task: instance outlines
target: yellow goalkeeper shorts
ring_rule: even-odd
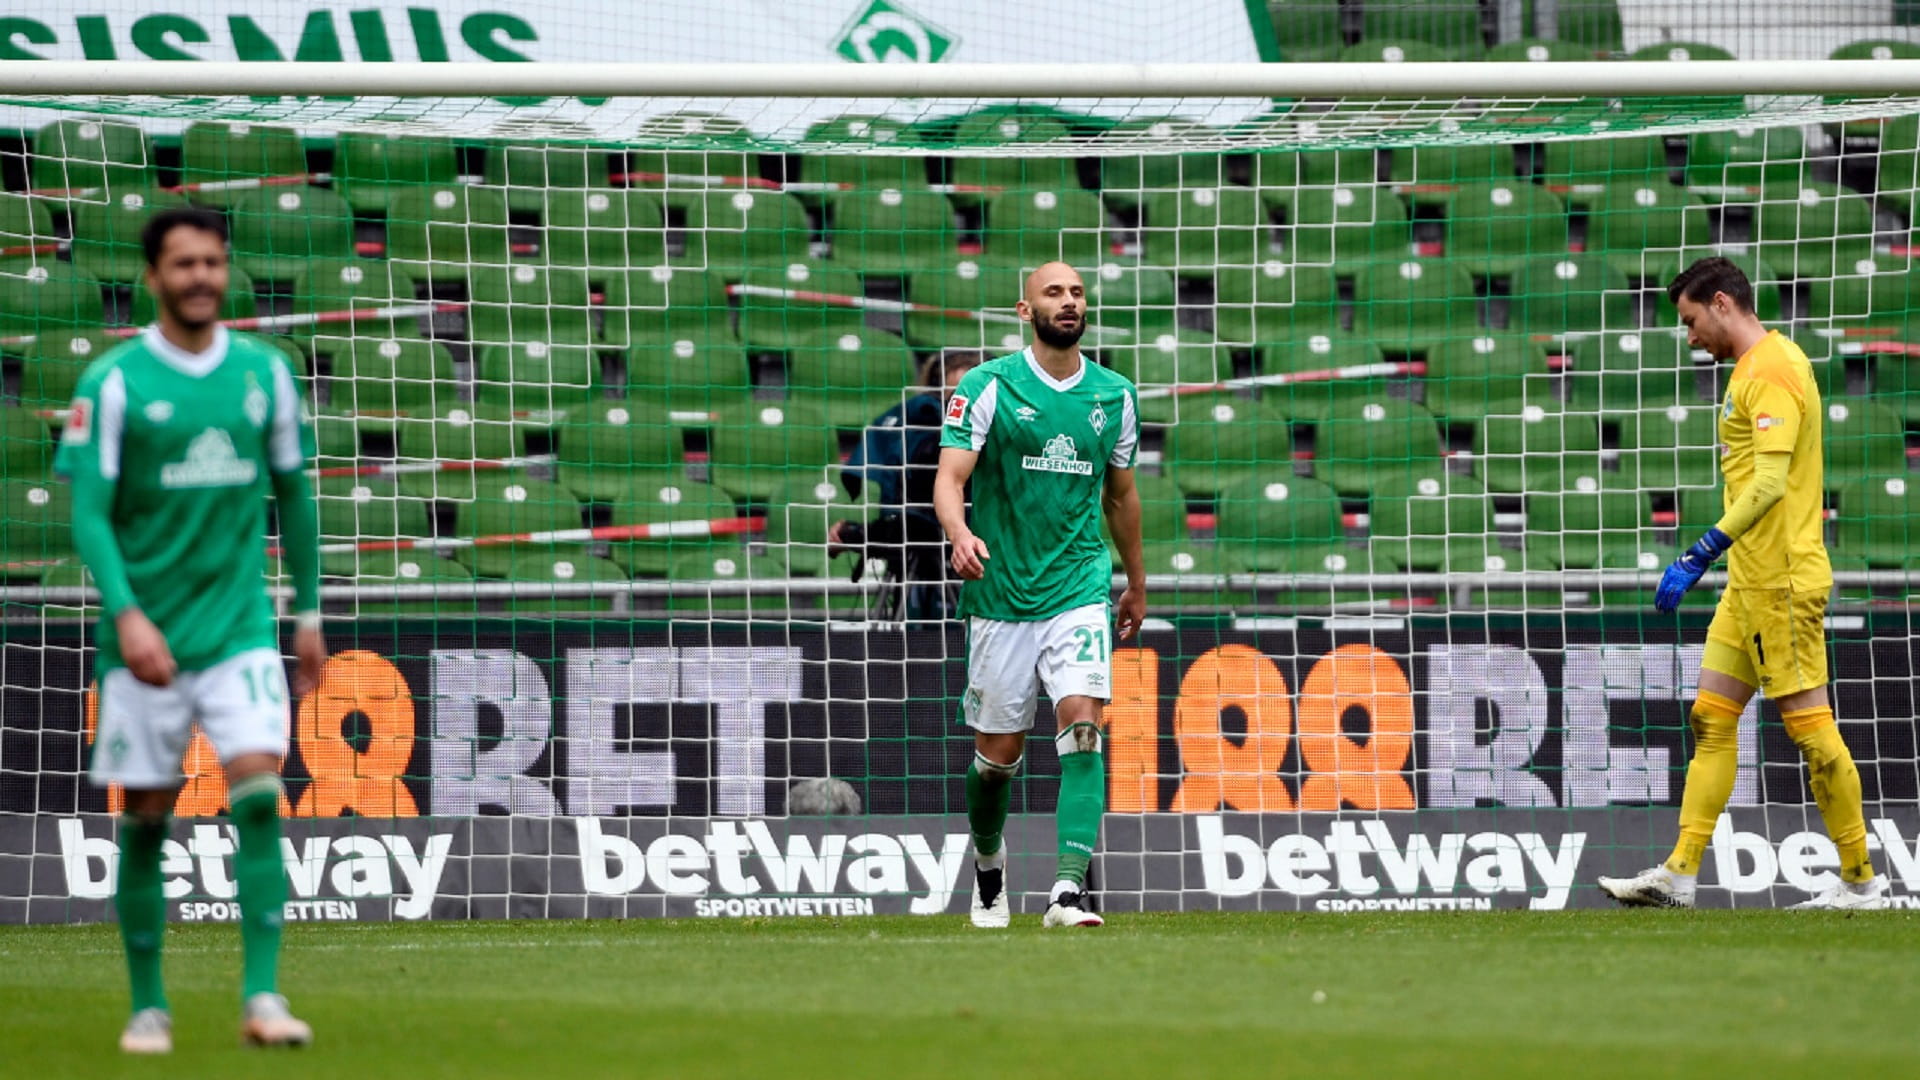
[[[1703,667],[1759,688],[1768,698],[1778,698],[1827,684],[1829,678],[1823,616],[1829,599],[1826,592],[1803,592],[1786,589],[1758,589],[1730,588],[1722,595],[1708,630]]]

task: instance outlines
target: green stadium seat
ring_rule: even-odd
[[[1462,146],[1434,146],[1394,149],[1389,156],[1389,176],[1394,183],[1433,188],[1430,194],[1416,189],[1409,197],[1413,203],[1444,205],[1450,201],[1457,185],[1470,183],[1509,184],[1518,183],[1515,150],[1512,145],[1466,145]]]
[[[1473,442],[1475,471],[1490,490],[1505,493],[1547,493],[1587,490],[1598,485],[1601,471],[1599,452],[1601,445],[1598,423],[1592,415],[1558,411],[1531,404],[1517,414],[1489,415],[1477,425]]]
[[[841,191],[802,190],[798,195],[811,206],[821,207],[839,204],[852,195],[868,195],[889,189],[907,193],[923,193],[928,188],[927,159],[921,156],[862,151],[864,147],[887,147],[901,142],[910,130],[909,123],[878,116],[844,116],[812,125],[802,139],[809,144],[833,144],[834,150],[801,155],[799,179],[805,185],[840,185]]]
[[[594,585],[621,586],[628,583],[628,576],[618,565],[604,558],[572,551],[529,550],[513,553],[500,567],[500,577],[519,585],[521,590],[505,600],[489,601],[488,606],[498,605],[506,615],[532,616],[573,612],[601,612],[613,610],[614,602],[612,595],[563,591],[568,587]]]
[[[1014,305],[1022,298],[1023,274],[1015,267],[963,258],[944,270],[916,272],[908,281],[907,301],[932,309],[909,312],[904,321],[906,339],[918,349],[975,348],[997,355],[1020,350],[1025,344],[1024,326],[1014,313]],[[962,317],[960,313],[975,312],[991,316],[984,319]]]
[[[331,175],[333,186],[356,212],[381,215],[386,213],[394,196],[405,189],[427,185],[450,185],[457,181],[459,172],[458,151],[452,140],[411,134],[343,131],[336,137]]]
[[[1605,194],[1589,202],[1585,250],[1605,259],[1630,279],[1645,280],[1662,289],[1681,268],[1679,261],[1681,251],[1704,248],[1712,242],[1712,225],[1704,206],[1683,188],[1650,175],[1640,180],[1609,184]]]
[[[1335,491],[1320,481],[1294,475],[1247,478],[1218,493],[1216,536],[1219,547],[1239,563],[1256,572],[1318,572],[1326,556],[1346,546],[1341,503]]]
[[[1624,37],[1622,21],[1617,0],[1556,0],[1556,33],[1559,41],[1579,43],[1601,55],[1624,52]],[[1521,18],[1523,26],[1537,26],[1534,0],[1524,0]]]
[[[1474,282],[1464,267],[1452,261],[1421,261],[1410,259],[1362,265],[1354,279],[1354,333],[1377,341],[1385,348],[1403,351],[1451,338],[1476,336],[1481,333]]]
[[[1486,59],[1492,62],[1552,62],[1589,61],[1598,59],[1593,48],[1573,41],[1530,38],[1519,38],[1500,43],[1487,50]]]
[[[870,275],[901,276],[952,265],[956,257],[956,231],[953,208],[946,196],[923,188],[887,188],[842,192],[834,202],[829,235],[832,245],[830,257],[836,264]]]
[[[432,592],[426,597],[407,599],[380,598],[377,593],[360,595],[354,600],[353,614],[360,616],[407,614],[444,618],[472,615],[476,605],[469,592],[475,576],[467,567],[427,550],[409,550],[400,552],[362,552],[353,565],[352,582],[366,588],[376,588],[382,585],[424,586]]]
[[[703,341],[737,342],[731,320],[726,280],[699,268],[660,265],[637,267],[607,282],[605,296],[605,335],[610,341],[688,338]]]
[[[104,323],[104,305],[100,282],[69,263],[57,261],[50,257],[24,258],[0,259],[0,334],[34,334],[56,330],[94,328]]]
[[[572,495],[556,484],[521,475],[483,477],[476,484],[473,502],[459,506],[456,519],[457,535],[464,537],[492,537],[586,528],[582,508]],[[514,542],[479,545],[455,549],[454,558],[482,577],[502,578],[513,577],[514,562],[585,557],[588,548],[581,542],[553,543]]]
[[[1331,397],[1326,415],[1315,424],[1314,475],[1344,495],[1362,496],[1383,479],[1394,475],[1428,475],[1440,466],[1442,451],[1439,428],[1433,415],[1418,404],[1359,386]]]
[[[1906,356],[1903,351],[1875,356],[1871,368],[1873,393],[1877,399],[1898,410],[1910,426],[1920,428],[1920,357]],[[1821,366],[1835,366],[1831,361],[1826,365],[1816,365],[1816,377]]]
[[[1189,410],[1180,423],[1167,428],[1163,455],[1167,472],[1183,491],[1202,496],[1213,496],[1242,481],[1258,477],[1292,475],[1292,428],[1285,417],[1257,402],[1223,397],[1216,397],[1207,411]]]
[[[629,184],[659,192],[666,205],[674,211],[685,212],[718,187],[737,191],[740,181],[760,175],[756,155],[746,151],[718,146],[711,149],[635,149],[628,154]],[[710,112],[682,111],[649,118],[642,122],[636,134],[640,139],[657,138],[686,144],[697,138],[720,143],[728,139],[752,137],[738,119]],[[702,177],[739,178],[733,181],[706,181]],[[668,177],[665,181],[649,177]]]
[[[1835,397],[1824,401],[1823,437],[1826,474],[1829,483],[1840,483],[1869,476],[1897,474],[1906,468],[1906,424],[1901,412],[1874,399]]]
[[[1108,260],[1083,272],[1087,298],[1090,340],[1082,342],[1096,346],[1109,341],[1116,344],[1149,341],[1177,329],[1178,297],[1174,278],[1164,270]]]
[[[1450,548],[1464,544],[1476,551],[1483,550],[1493,537],[1495,525],[1493,504],[1481,482],[1470,476],[1436,468],[1428,472],[1400,474],[1384,478],[1371,492],[1368,510],[1370,543],[1375,552],[1383,552],[1409,571],[1435,572],[1445,569]]]
[[[667,572],[670,587],[665,604],[669,610],[712,611],[780,611],[814,605],[818,598],[814,595],[793,593],[783,586],[770,591],[744,594],[725,588],[728,583],[763,581],[779,586],[789,576],[786,568],[777,560],[765,555],[749,554],[747,549],[736,543],[729,546],[717,546],[709,551],[684,551],[677,554]]]
[[[1121,211],[1137,209],[1150,193],[1200,188],[1218,188],[1222,183],[1222,157],[1216,153],[1113,155],[1099,157],[1101,197],[1109,207]],[[1128,120],[1101,134],[1101,144],[1140,142],[1158,143],[1176,138],[1189,141],[1204,141],[1217,131],[1203,124],[1169,117]]]
[[[275,187],[244,193],[232,200],[229,212],[233,261],[258,282],[292,282],[313,259],[351,257],[355,252],[353,211],[343,198],[327,189],[303,187]]]
[[[1782,320],[1782,294],[1785,277],[1771,263],[1751,253],[1726,252],[1706,248],[1681,252],[1677,264],[1681,269],[1702,257],[1724,257],[1741,268],[1753,286],[1756,315],[1764,322],[1777,322]],[[1667,297],[1663,281],[1656,290],[1656,313],[1654,323],[1656,327],[1676,327],[1680,324],[1677,308]]]
[[[372,310],[417,303],[417,286],[409,274],[396,264],[380,260],[354,258],[348,259],[319,259],[308,261],[293,283],[293,313],[300,314]],[[418,316],[389,319],[361,319],[310,324],[293,329],[296,334],[306,337],[325,337],[337,343],[349,336],[375,339],[420,337],[422,319]]]
[[[1012,191],[996,196],[987,204],[983,237],[985,254],[989,259],[1029,270],[1045,262],[1060,260],[1077,267],[1093,266],[1106,257],[1109,245],[1105,212],[1097,195],[1078,189]]]
[[[1581,336],[1570,343],[1571,369],[1567,375],[1569,403],[1575,411],[1617,414],[1623,411],[1697,400],[1694,362],[1683,332],[1650,328],[1642,331]]]
[[[0,248],[8,249],[10,255],[26,255],[35,253],[30,251],[16,251],[12,249],[56,244],[58,240],[47,203],[23,194],[0,193]]]
[[[1600,255],[1560,254],[1534,257],[1516,267],[1512,279],[1508,323],[1515,328],[1539,334],[1558,334],[1595,331],[1627,331],[1639,328],[1638,298],[1625,274]]]
[[[1342,62],[1361,63],[1442,62],[1474,58],[1456,55],[1456,51],[1423,41],[1405,38],[1364,38],[1360,41],[1342,50],[1338,58]]]
[[[660,407],[637,400],[599,400],[572,411],[554,432],[559,483],[583,502],[611,503],[628,489],[631,477],[637,473],[667,477],[684,471],[682,435]]]
[[[1449,543],[1444,572],[1459,578],[1473,574],[1526,573],[1549,573],[1557,569],[1552,559],[1521,546],[1490,541],[1478,546],[1464,542]],[[1450,603],[1494,612],[1563,611],[1569,604],[1566,593],[1558,587],[1524,588],[1517,583],[1479,582],[1469,585],[1456,581],[1448,591]]]
[[[746,352],[729,337],[689,336],[649,336],[635,339],[626,350],[626,389],[630,396],[694,417],[712,413],[730,413],[750,405],[753,391],[752,373]],[[706,421],[688,418],[688,426],[704,426]]]
[[[400,465],[436,461],[463,463],[524,457],[526,424],[503,409],[485,405],[455,405],[432,417],[405,417],[394,424]],[[489,483],[498,483],[502,474],[498,469],[477,473],[468,469],[403,473],[397,482],[402,493],[410,497],[470,504],[475,498],[478,481],[483,475]],[[321,428],[322,455],[325,456],[325,431]]]
[[[417,279],[439,284],[465,281],[469,265],[504,265],[512,261],[508,227],[509,213],[506,197],[497,189],[458,185],[436,185],[399,191],[391,198],[386,223],[386,256]]]
[[[749,408],[744,415],[730,415],[712,429],[709,454],[712,482],[738,500],[765,503],[795,475],[817,475],[824,467],[839,460],[838,440],[834,429],[821,414],[791,403],[786,405],[762,404]]]
[[[433,531],[427,503],[418,499],[401,497],[362,478],[350,478],[344,481],[332,479],[323,482],[317,494],[320,542],[325,546],[432,537]],[[394,551],[348,552],[322,555],[322,573],[331,576],[356,578],[364,569],[393,570]],[[396,572],[380,576],[399,576]]]
[[[189,124],[181,135],[182,184],[187,185],[218,184],[245,179],[300,176],[308,173],[306,153],[300,134],[292,128],[256,124],[201,121]],[[249,190],[238,188],[209,187],[187,192],[193,203],[224,209]]]
[[[1135,470],[1135,483],[1142,509],[1142,536],[1145,543],[1188,543],[1188,502],[1180,485],[1171,475],[1146,473]],[[1110,523],[1103,516],[1103,533],[1111,543]]]
[[[242,268],[230,264],[228,288],[224,298],[220,317],[224,320],[251,318],[258,314],[258,295],[252,280]],[[157,304],[142,282],[132,287],[131,324],[145,327],[157,320]]]
[[[1142,555],[1156,609],[1214,614],[1254,600],[1249,590],[1224,587],[1216,580],[1221,577],[1249,572],[1232,551],[1215,544],[1185,540],[1144,541]],[[1122,569],[1115,552],[1114,569]]]
[[[1328,378],[1324,373],[1337,369],[1384,364],[1384,358],[1378,346],[1369,341],[1336,333],[1322,333],[1261,345],[1256,354],[1260,376],[1313,376],[1296,382],[1263,386],[1259,394],[1263,403],[1295,422],[1317,423],[1328,416],[1336,398],[1355,391],[1355,386],[1384,387],[1383,379]]]
[[[1698,188],[1755,189],[1768,184],[1796,184],[1801,180],[1805,156],[1804,137],[1799,127],[1777,127],[1764,129],[1741,128],[1730,131],[1700,132],[1689,138],[1686,172],[1687,184]],[[1738,201],[1739,196],[1728,191],[1727,197]]]
[[[161,209],[186,206],[188,201],[182,196],[154,189],[123,187],[111,196],[71,202],[72,259],[75,265],[102,281],[113,283],[140,283],[147,267],[140,237],[147,220]]]
[[[848,495],[845,487],[835,479],[832,469],[817,475],[792,477],[776,491],[766,506],[766,529],[764,538],[768,551],[783,563],[792,576],[817,577],[833,573],[833,562],[828,553],[828,532],[834,522],[844,520],[863,522],[871,517],[872,507]]]
[[[1911,255],[1874,255],[1848,265],[1837,265],[1833,276],[1813,279],[1809,284],[1809,296],[1804,320],[1821,327],[1874,336],[1905,337],[1915,312],[1920,312],[1920,279],[1916,279]]]
[[[1676,404],[1602,416],[1602,422],[1618,423],[1620,452],[1619,484],[1655,492],[1712,487],[1717,478],[1719,409],[1710,403],[1688,405]]]
[[[56,561],[75,559],[71,528],[72,511],[69,485],[38,479],[23,479],[10,472],[7,478],[0,481],[0,563],[6,563],[2,577],[39,579]]]
[[[1435,416],[1449,422],[1476,423],[1488,414],[1517,413],[1528,404],[1550,405],[1554,399],[1554,377],[1549,373],[1543,348],[1525,336],[1507,334],[1478,336],[1439,342],[1427,352],[1424,405]]]
[[[611,184],[607,151],[598,148],[553,144],[529,144],[495,143],[486,148],[483,181],[490,187],[504,190],[510,210],[517,213],[538,214],[544,210],[549,189],[608,189]]]
[[[1297,341],[1312,335],[1338,332],[1339,320],[1337,284],[1331,269],[1305,264],[1292,264],[1279,259],[1268,259],[1251,267],[1221,266],[1214,277],[1214,334],[1220,341],[1241,344],[1265,344]]]
[[[1659,135],[1553,141],[1543,144],[1545,159],[1544,174],[1548,185],[1566,187],[1562,197],[1572,207],[1584,209],[1600,203],[1617,188],[1662,188],[1672,181],[1665,138]]]
[[[468,335],[476,347],[537,342],[559,345],[589,345],[598,338],[593,322],[592,292],[586,271],[519,263],[470,267],[468,277]]]
[[[1914,209],[1916,189],[1920,189],[1920,115],[1909,114],[1879,121],[1871,134],[1877,134],[1878,152],[1874,195],[1877,201],[1912,218]]]
[[[1908,60],[1920,58],[1920,43],[1884,38],[1857,41],[1840,46],[1829,55],[1832,60]],[[1840,132],[1844,138],[1872,137],[1878,133],[1881,121],[1869,118],[1849,120],[1840,124]]]
[[[1472,268],[1477,275],[1508,275],[1531,257],[1565,254],[1568,247],[1568,226],[1565,208],[1559,197],[1542,187],[1524,181],[1460,184],[1448,204],[1446,252],[1449,261]]]
[[[1039,146],[1068,142],[1073,132],[1063,120],[1045,113],[1014,109],[992,109],[964,118],[955,126],[952,138],[956,150],[949,169],[952,183],[960,188],[951,198],[963,210],[985,205],[996,195],[996,189],[1009,192],[1043,190],[1063,193],[1080,190],[1077,165],[1071,156],[1038,156],[1050,152],[1059,154],[1061,146]],[[968,156],[968,148],[1030,143],[1037,147],[1033,155],[1011,156]]]
[[[1464,56],[1476,56],[1485,49],[1480,5],[1474,0],[1377,0],[1363,7],[1362,36],[1366,39],[1410,39],[1429,43]]]
[[[72,116],[49,123],[36,131],[33,141],[32,184],[35,190],[48,192],[105,189],[104,196],[128,189],[147,189],[153,182],[154,155],[144,130],[134,123]]]
[[[667,223],[658,193],[635,190],[569,188],[546,191],[540,246],[549,266],[588,270],[592,279],[599,283],[626,272],[628,268],[658,265],[667,261]]]
[[[122,340],[95,329],[71,329],[39,333],[25,349],[21,374],[20,402],[29,408],[48,409],[64,408],[71,402],[79,379],[89,365]]]
[[[1160,392],[1176,386],[1200,386],[1216,384],[1232,377],[1231,355],[1204,332],[1183,329],[1157,335],[1154,340],[1134,345],[1099,348],[1100,358],[1107,366],[1130,378],[1144,395],[1139,399],[1140,419],[1148,423],[1171,423],[1189,416],[1195,408],[1210,409],[1212,395],[1167,394],[1148,397],[1148,392]]]
[[[551,343],[535,340],[522,340],[507,344],[489,344],[478,351],[476,400],[520,413],[562,411],[583,406],[602,394],[599,358],[592,347],[574,343]]]
[[[1839,490],[1838,519],[1835,529],[1835,551],[1865,562],[1873,568],[1909,568],[1915,550],[1920,550],[1920,485],[1909,480],[1903,471],[1898,475],[1857,479]]]
[[[821,412],[833,428],[859,429],[904,400],[905,389],[915,379],[913,354],[902,339],[883,330],[861,329],[819,329],[795,339],[787,357],[788,398],[808,410]]]
[[[740,338],[751,348],[788,352],[803,340],[822,334],[860,334],[865,328],[865,313],[860,307],[824,302],[820,296],[864,299],[864,280],[857,271],[840,266],[825,267],[797,261],[785,267],[759,269],[747,272],[737,293]],[[765,293],[791,293],[800,295],[782,296]]]
[[[315,338],[315,353],[330,357],[329,407],[336,411],[353,413],[400,414],[431,417],[456,403],[456,384],[452,357],[446,347],[440,343],[412,337],[381,338],[356,336],[348,338]]]
[[[1411,235],[1407,208],[1387,186],[1368,185],[1306,186],[1294,191],[1282,206],[1287,225],[1283,241],[1294,264],[1342,264],[1377,258],[1398,258],[1410,254]]]
[[[47,475],[52,462],[53,447],[47,422],[24,407],[0,403],[0,478],[16,478],[39,479]]]
[[[1755,212],[1754,228],[1762,260],[1796,278],[1807,279],[1831,278],[1839,269],[1849,269],[1874,255],[1875,217],[1872,200],[1834,185],[1808,181],[1795,184],[1768,185]]]
[[[1257,267],[1276,257],[1275,243],[1276,230],[1265,205],[1254,190],[1238,187],[1194,187],[1175,191],[1152,192],[1145,196],[1141,235],[1143,261],[1148,265],[1169,269],[1182,278],[1212,278],[1220,267]]]
[[[737,280],[746,268],[771,265],[780,266],[811,259],[811,230],[804,206],[792,196],[777,192],[740,190],[710,190],[685,205],[685,249],[674,261],[680,264],[719,271],[730,280]]]
[[[1338,4],[1319,0],[1267,0],[1266,9],[1279,47],[1281,60],[1291,62],[1325,62],[1335,60],[1346,45]]]
[[[1697,42],[1678,42],[1671,41],[1651,43],[1631,53],[1628,59],[1639,61],[1658,61],[1681,62],[1704,61],[1729,61],[1737,59],[1732,53],[1721,47]]]

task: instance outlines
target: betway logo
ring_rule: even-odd
[[[936,854],[927,837],[917,832],[844,834],[788,835],[783,848],[763,821],[715,821],[699,836],[669,833],[655,838],[644,849],[628,838],[603,831],[599,818],[575,819],[584,888],[592,895],[626,895],[646,888],[670,896],[752,896],[765,890],[774,894],[847,895],[912,895],[908,909],[915,914],[937,914],[947,909],[970,840],[965,833],[945,833]],[[767,904],[766,914],[784,913],[782,906]]]
[[[1838,851],[1824,832],[1795,831],[1776,843],[1763,834],[1736,829],[1730,815],[1722,815],[1717,823],[1710,848],[1715,883],[1737,895],[1764,892],[1779,886],[1810,893],[1822,892],[1837,883]],[[1888,875],[1909,892],[1920,892],[1920,835],[1909,841],[1894,820],[1881,818],[1872,821],[1867,843],[1877,871]],[[1910,906],[1910,897],[1893,897],[1898,906]]]
[[[1538,885],[1545,888],[1544,895],[1530,897],[1529,907],[1541,910],[1564,909],[1577,873],[1586,833],[1566,833],[1556,846],[1538,833],[1446,833],[1433,840],[1418,833],[1397,840],[1385,820],[1333,821],[1322,838],[1292,832],[1278,837],[1266,849],[1254,838],[1226,832],[1223,817],[1209,814],[1196,820],[1205,890],[1226,897],[1250,896],[1267,886],[1295,896],[1315,896],[1330,892],[1364,898],[1386,893],[1402,896],[1452,894],[1462,887],[1481,898],[1504,892],[1529,893]]]
[[[419,853],[407,835],[396,834],[282,838],[282,855],[294,903],[315,898],[325,889],[330,897],[353,899],[396,897],[392,914],[401,919],[420,919],[429,915],[453,842],[451,834],[431,834]],[[165,897],[175,900],[190,895],[230,901],[237,893],[230,862],[238,844],[232,826],[197,824],[186,844],[169,839],[161,845]],[[79,819],[63,819],[57,825],[68,892],[74,899],[107,899],[115,894],[116,844],[112,837],[89,837]],[[395,893],[396,880],[405,884],[404,893]]]

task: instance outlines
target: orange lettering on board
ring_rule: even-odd
[[[1410,755],[1414,731],[1414,709],[1409,683],[1397,660],[1371,645],[1353,644],[1338,647],[1318,661],[1306,677],[1300,692],[1298,727],[1301,756],[1310,772],[1302,786],[1300,802],[1302,810],[1336,811],[1342,803],[1366,810],[1415,809],[1415,796],[1402,772]],[[1345,710],[1356,707],[1367,711],[1371,731],[1363,745],[1341,732],[1340,720]]]
[[[371,651],[351,650],[333,655],[323,667],[319,686],[301,702],[296,715],[296,734],[312,781],[303,793],[296,811],[299,816],[336,817],[350,809],[360,817],[417,817],[417,805],[402,780],[416,734],[412,693],[400,672],[386,659]],[[357,713],[365,716],[372,730],[364,750],[357,751],[347,740],[344,728],[348,716]]]
[[[1144,813],[1158,810],[1158,653],[1150,648],[1116,649],[1112,657],[1113,697],[1103,712],[1107,723],[1107,759],[1109,787],[1109,811],[1116,813]]]
[[[1285,677],[1267,656],[1246,645],[1226,645],[1207,651],[1189,667],[1182,684],[1173,722],[1185,776],[1172,804],[1175,811],[1207,813],[1226,807],[1237,810],[1274,812],[1294,810],[1294,799],[1277,773],[1287,751],[1292,726],[1291,703]],[[1242,746],[1233,746],[1221,732],[1221,712],[1238,707],[1246,717],[1247,735]]]

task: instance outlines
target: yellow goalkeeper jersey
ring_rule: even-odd
[[[1823,491],[1822,405],[1809,361],[1800,348],[1775,330],[1739,358],[1729,380],[1719,421],[1725,506],[1731,507],[1753,477],[1756,453],[1791,453],[1786,490],[1782,499],[1734,543],[1728,558],[1729,587],[1781,589],[1824,593],[1832,587],[1832,575],[1822,533]]]

